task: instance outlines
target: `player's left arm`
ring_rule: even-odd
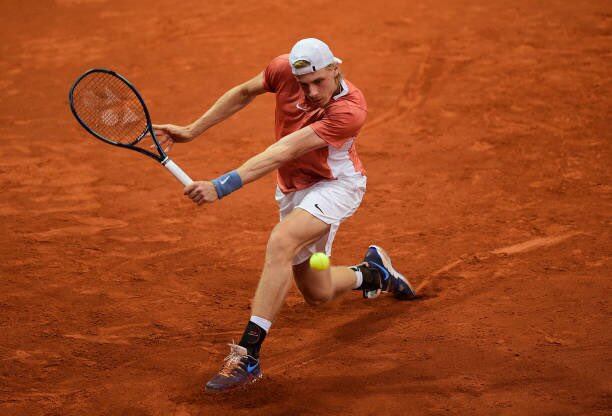
[[[185,188],[184,193],[199,205],[205,202],[211,202],[230,193],[246,184],[254,181],[277,169],[285,163],[311,151],[328,146],[327,142],[319,137],[309,125],[284,137],[247,161],[237,169],[221,176],[213,181],[197,181]]]
[[[284,137],[280,140],[270,146],[264,151],[253,157],[247,161],[240,167],[237,170],[244,184],[252,182],[264,176],[268,173],[277,169],[286,162],[293,160],[311,151],[328,146],[328,143],[319,137],[309,125]]]

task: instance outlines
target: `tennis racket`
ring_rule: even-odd
[[[69,92],[69,102],[73,114],[82,127],[95,137],[112,145],[133,150],[150,157],[156,160],[164,166],[186,187],[194,181],[174,162],[169,158],[160,145],[153,129],[149,113],[143,99],[136,89],[127,79],[113,71],[105,69],[91,69],[77,78]],[[151,137],[154,145],[149,147],[157,149],[157,153],[151,152],[144,147],[141,142],[148,133]]]

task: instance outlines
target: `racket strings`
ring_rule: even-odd
[[[147,121],[144,109],[140,101],[132,89],[121,79],[109,73],[95,72],[88,75],[79,82],[73,91],[73,107],[78,116],[86,126],[98,135],[111,142],[134,145],[140,140],[147,127]]]

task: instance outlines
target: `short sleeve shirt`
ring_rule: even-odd
[[[278,185],[282,192],[287,193],[307,188],[322,180],[336,179],[343,176],[365,175],[365,171],[356,151],[355,140],[365,122],[367,114],[367,104],[361,91],[348,81],[342,80],[342,91],[333,97],[324,108],[315,107],[309,104],[301,87],[292,73],[287,55],[281,55],[272,60],[264,72],[264,85],[265,91],[276,93],[275,132],[276,140],[309,125],[319,137],[328,143],[327,147],[314,150],[282,165],[278,171]]]

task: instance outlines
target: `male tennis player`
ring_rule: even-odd
[[[365,298],[375,298],[382,292],[391,292],[398,298],[414,297],[414,292],[407,279],[395,270],[387,253],[379,247],[370,245],[362,263],[348,267],[332,267],[322,272],[309,268],[309,257],[316,252],[331,254],[332,244],[340,223],[352,215],[361,203],[366,187],[365,171],[356,151],[355,140],[366,119],[367,107],[363,94],[355,85],[344,79],[338,66],[342,61],[334,56],[328,46],[318,39],[310,38],[296,42],[289,55],[276,56],[263,72],[246,82],[229,90],[197,120],[188,126],[154,125],[162,146],[170,146],[175,142],[189,142],[211,127],[243,108],[257,96],[266,92],[276,93],[276,143],[247,161],[241,166],[211,181],[197,181],[185,188],[184,193],[198,205],[216,201],[274,170],[278,171],[276,197],[280,210],[280,221],[273,230],[268,241],[264,268],[252,304],[252,314],[238,345],[233,344],[220,372],[206,384],[206,391],[224,391],[256,381],[263,376],[259,360],[260,348],[288,292],[293,277],[306,302],[313,305],[324,303],[351,289],[362,291]]]

